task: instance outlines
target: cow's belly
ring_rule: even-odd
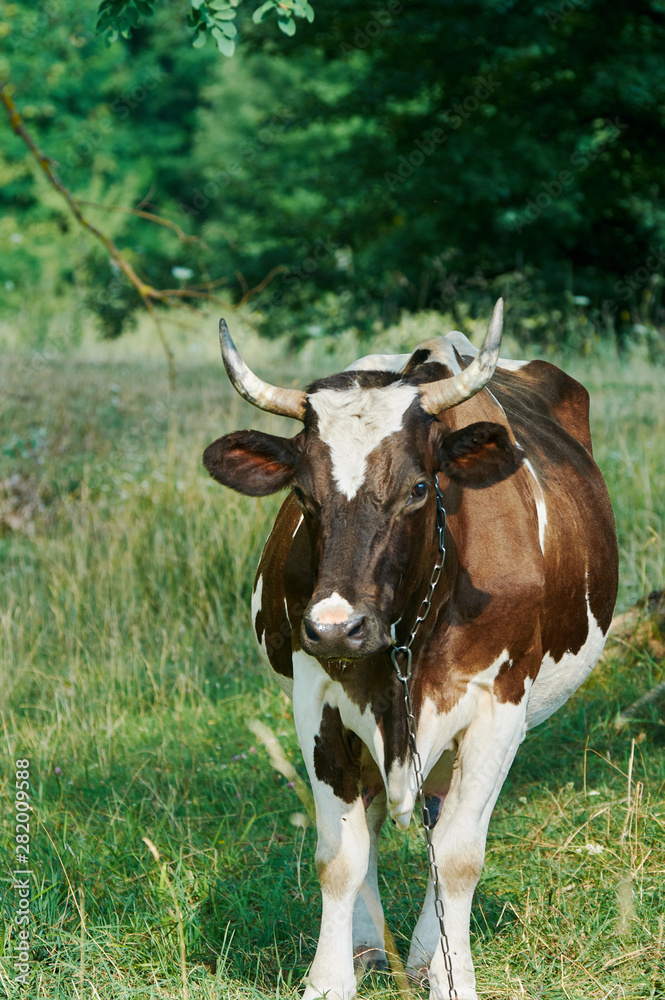
[[[591,612],[587,595],[588,635],[582,647],[575,654],[571,651],[564,653],[559,661],[555,661],[549,653],[545,654],[538,674],[531,690],[527,711],[526,722],[529,729],[544,721],[564,704],[589,675],[601,654],[607,637]]]

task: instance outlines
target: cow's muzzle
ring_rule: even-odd
[[[377,619],[371,613],[356,609],[342,621],[323,622],[312,616],[310,607],[303,618],[301,630],[301,644],[304,651],[320,659],[355,659],[369,655],[389,646],[389,636],[384,636]]]

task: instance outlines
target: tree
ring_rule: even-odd
[[[665,219],[659,201],[665,180],[665,152],[657,139],[665,103],[665,79],[660,71],[665,19],[656,0],[620,0],[611,6],[562,0],[550,7],[506,0],[464,0],[451,6],[436,0],[385,0],[363,14],[352,0],[317,0],[315,21],[302,16],[299,31],[280,40],[273,22],[255,23],[248,5],[233,7],[243,43],[232,60],[220,58],[210,45],[197,51],[183,45],[178,11],[159,8],[107,51],[91,39],[85,88],[69,80],[48,86],[51,70],[31,84],[59,112],[36,122],[46,137],[63,140],[56,125],[74,114],[92,121],[117,99],[119,80],[130,93],[142,68],[158,65],[165,80],[121,121],[116,116],[114,134],[72,169],[72,179],[96,177],[103,190],[151,191],[152,206],[204,241],[187,247],[157,231],[149,238],[134,219],[123,228],[128,246],[142,248],[152,268],[169,275],[174,265],[227,280],[237,299],[279,269],[279,275],[254,301],[269,330],[298,327],[303,335],[355,325],[370,330],[376,318],[392,319],[401,308],[454,310],[461,300],[484,312],[499,290],[514,304],[528,298],[528,311],[540,310],[541,323],[530,327],[534,340],[563,335],[565,310],[575,313],[584,336],[616,327],[623,336],[635,322],[662,322],[660,291],[665,253]],[[197,6],[204,20],[212,10],[228,15],[227,0]],[[63,32],[70,32],[73,9],[63,16]],[[257,7],[256,20],[278,7]],[[112,10],[126,10],[130,4],[117,0]],[[26,80],[32,67],[26,58],[22,72]]]

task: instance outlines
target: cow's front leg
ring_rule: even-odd
[[[473,721],[460,740],[450,788],[433,831],[433,842],[438,871],[455,986],[459,1000],[477,1000],[474,969],[471,955],[469,922],[473,894],[482,869],[487,831],[492,812],[501,788],[525,732],[525,699],[521,705],[500,704],[486,691]],[[449,996],[448,980],[440,944],[439,924],[435,913],[433,885],[430,878],[422,912],[414,932],[408,962],[408,970],[418,977],[429,966],[430,1000],[446,1000]]]
[[[316,811],[317,835],[316,865],[321,887],[322,911],[320,934],[315,957],[308,976],[303,1000],[325,996],[331,1000],[350,1000],[356,992],[353,957],[353,913],[358,893],[367,873],[370,851],[370,838],[359,785],[360,761],[355,744],[357,740],[342,724],[338,709],[325,700],[331,684],[322,670],[298,671],[294,661],[294,718],[299,741],[311,783]]]
[[[385,791],[382,787],[366,807],[366,816],[370,837],[369,861],[367,874],[356,900],[353,919],[353,948],[355,968],[360,972],[365,969],[385,970],[389,968],[385,950],[384,933],[384,920],[378,884],[378,847],[380,832],[387,814],[387,800]],[[372,795],[376,789],[363,789],[363,800]]]

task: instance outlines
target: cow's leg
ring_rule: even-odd
[[[366,816],[370,839],[369,861],[367,874],[356,900],[353,917],[353,942],[354,962],[357,969],[388,969],[388,963],[386,958],[384,938],[384,918],[380,898],[377,867],[379,835],[387,814],[387,802],[386,793],[382,790],[368,805]]]
[[[477,1000],[474,970],[471,956],[469,923],[473,893],[482,869],[487,831],[492,811],[503,783],[525,732],[526,697],[520,705],[499,703],[485,691],[473,721],[460,739],[450,789],[433,832],[433,842],[438,869],[455,986],[459,1000]],[[445,1000],[449,997],[448,984],[439,937],[439,926],[434,907],[434,891],[430,880],[423,909],[414,932],[407,969],[417,977],[429,964],[430,1000]]]
[[[294,717],[298,738],[310,779],[316,810],[317,834],[316,865],[321,887],[322,913],[319,939],[315,957],[308,976],[303,1000],[313,1000],[324,995],[330,1000],[351,1000],[356,992],[353,958],[353,914],[357,896],[367,874],[370,852],[370,837],[359,785],[360,771],[359,759],[355,759],[349,733],[343,727],[338,711],[326,701],[327,678],[321,669],[316,670],[309,664],[298,664],[298,657],[294,657]]]

